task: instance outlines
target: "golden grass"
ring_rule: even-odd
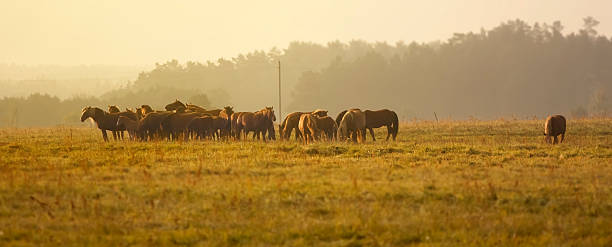
[[[470,121],[412,122],[402,124],[397,142],[385,142],[386,129],[377,132],[378,142],[359,145],[340,143],[318,143],[305,146],[296,141],[263,143],[249,141],[239,142],[118,142],[104,143],[98,130],[68,128],[0,130],[0,245],[118,246],[129,245],[328,245],[517,246],[608,246],[612,245],[612,119],[586,119],[569,121],[566,143],[554,146],[543,144],[541,121]]]

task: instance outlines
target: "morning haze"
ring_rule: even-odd
[[[497,0],[449,1],[355,1],[351,0],[329,1],[319,0],[303,2],[299,1],[106,1],[81,0],[51,1],[30,1],[0,0],[0,28],[3,32],[0,50],[0,63],[77,65],[84,64],[129,65],[148,65],[173,59],[198,61],[215,60],[221,57],[227,58],[255,50],[267,50],[274,46],[284,48],[292,41],[310,41],[323,44],[334,40],[347,41],[361,39],[366,41],[409,42],[413,41],[426,42],[447,39],[457,32],[478,31],[482,28],[491,28],[504,21],[517,18],[530,23],[562,21],[568,30],[577,30],[581,25],[581,19],[590,15],[602,23],[598,28],[601,32],[609,35],[612,31],[612,15],[608,14],[612,6],[612,2],[604,0],[584,1],[549,0],[535,1],[501,1]]]
[[[612,17],[606,12],[612,5],[609,1],[477,1],[310,1],[306,3],[281,1],[245,2],[191,1],[170,2],[160,1],[4,1],[0,3],[0,27],[3,31],[0,52],[0,126],[43,126],[61,124],[79,124],[78,115],[83,106],[117,105],[122,109],[148,104],[158,109],[176,98],[212,109],[230,105],[240,111],[255,111],[266,106],[278,106],[277,62],[282,61],[282,81],[283,113],[321,108],[336,112],[350,107],[395,109],[401,120],[443,118],[494,118],[511,116],[521,118],[542,118],[552,113],[561,113],[577,117],[608,115],[612,106],[612,72],[610,68],[612,61]],[[43,121],[36,114],[48,115]]]

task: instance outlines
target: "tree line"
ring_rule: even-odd
[[[543,117],[550,114],[560,113],[575,117],[608,115],[611,109],[612,75],[612,39],[598,33],[596,29],[599,22],[587,16],[581,29],[576,32],[565,33],[561,22],[529,24],[520,20],[507,21],[489,30],[454,34],[449,40],[424,43],[373,43],[357,40],[346,43],[335,41],[324,45],[306,42],[293,42],[285,49],[274,48],[267,51],[256,51],[227,59],[222,57],[216,61],[179,63],[175,60],[157,64],[154,69],[140,73],[137,79],[126,86],[95,97],[75,97],[63,101],[48,95],[34,95],[25,98],[7,97],[0,100],[0,126],[30,126],[77,122],[80,109],[88,105],[104,106],[110,104],[133,108],[145,102],[156,107],[175,99],[205,106],[221,107],[231,104],[236,110],[253,111],[278,102],[277,75],[277,61],[282,61],[283,97],[284,113],[306,109],[325,108],[332,112],[352,107],[373,109],[384,108],[394,109],[402,119],[423,118],[431,119],[435,111],[439,117],[464,118],[472,116],[478,118],[492,118],[508,116],[527,117]],[[55,110],[40,110],[42,105]]]

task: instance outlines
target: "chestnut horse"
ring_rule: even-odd
[[[119,129],[123,128],[127,130],[130,138],[131,140],[135,140],[137,136],[139,121],[123,116],[119,116],[117,122],[117,128]]]
[[[564,116],[560,115],[551,115],[553,116],[548,116],[544,125],[545,129],[544,128],[545,142],[554,144],[561,143],[563,142],[566,130],[566,120]],[[559,142],[557,136],[561,134],[561,140]],[[551,141],[551,137],[555,139]]]
[[[305,114],[302,114],[299,121],[298,128],[301,133],[303,140],[304,144],[312,143],[313,141],[321,139],[320,138],[320,132],[321,132],[317,124],[318,120],[316,115],[309,113]]]
[[[244,131],[245,140],[249,132],[254,131],[253,138],[254,140],[256,136],[260,140],[262,135],[265,142],[270,136],[266,137],[266,133],[272,131],[269,129],[274,128],[273,123],[276,119],[274,111],[271,107],[267,107],[259,111],[253,113],[249,112],[243,113],[238,116],[236,127],[236,133],[239,137],[242,131]]]
[[[126,128],[117,128],[117,121],[119,116],[125,116],[134,120],[138,120],[135,114],[127,112],[114,113],[110,113],[106,112],[101,109],[96,107],[92,107],[88,106],[82,110],[81,122],[84,122],[87,118],[92,118],[97,125],[100,130],[101,130],[104,141],[108,141],[107,130],[111,131],[124,131]],[[116,141],[118,137],[116,132],[113,132],[113,137]]]
[[[281,140],[288,140],[291,134],[294,129],[296,130],[295,135],[297,141],[301,136],[298,126],[300,119],[301,115],[311,113],[321,117],[327,116],[328,111],[318,109],[312,112],[295,112],[288,114],[279,127],[279,131]]]
[[[353,142],[358,142],[362,143],[366,140],[364,139],[366,128],[366,124],[365,113],[357,109],[353,109],[346,112],[342,118],[338,129],[339,139],[344,140],[347,138],[352,137]]]

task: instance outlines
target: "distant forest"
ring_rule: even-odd
[[[179,63],[175,60],[157,64],[154,69],[139,74],[136,80],[123,87],[95,97],[74,97],[63,100],[46,94],[34,94],[28,97],[6,97],[0,100],[0,126],[46,126],[60,124],[78,124],[81,108],[91,105],[106,108],[108,104],[118,105],[122,108],[149,104],[158,108],[176,99],[210,108],[231,105],[238,111],[251,111],[278,104],[277,61],[281,60],[283,91],[283,113],[323,108],[335,112],[351,107],[366,109],[388,108],[397,111],[403,120],[418,119],[432,119],[434,111],[441,118],[462,119],[472,117],[485,119],[498,117],[541,118],[549,114],[561,113],[576,118],[580,117],[609,115],[612,108],[612,39],[597,33],[598,21],[589,17],[584,19],[583,29],[564,35],[562,23],[558,22],[531,25],[521,20],[508,21],[494,28],[474,33],[457,33],[447,40],[427,43],[397,43],[393,45],[382,42],[373,43],[357,40],[346,43],[335,41],[324,45],[305,42],[293,42],[284,50],[257,51],[229,59],[220,58],[216,61]]]

